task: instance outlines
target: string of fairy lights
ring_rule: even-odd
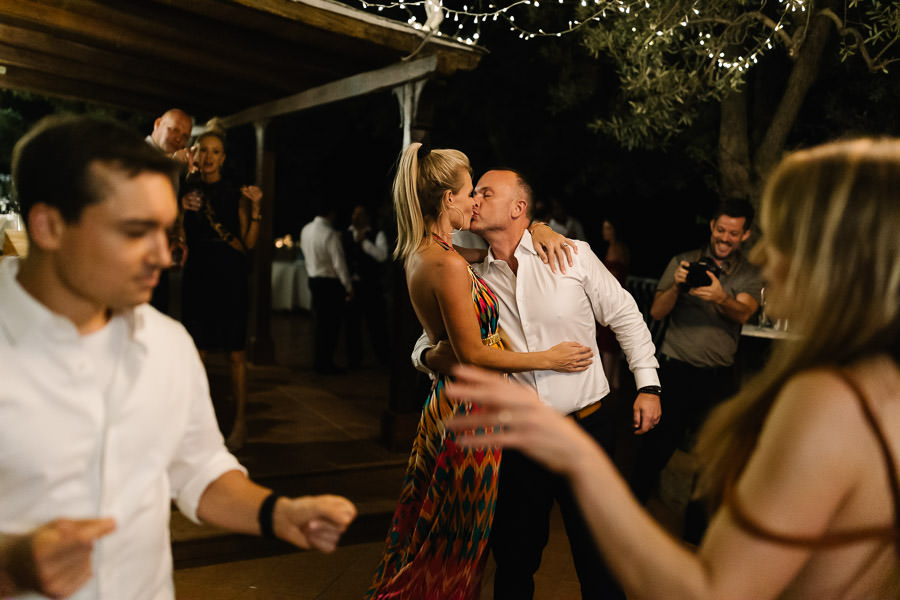
[[[414,28],[438,37],[448,38],[464,44],[475,45],[481,39],[481,25],[500,21],[522,40],[529,40],[539,37],[562,36],[576,31],[594,22],[637,15],[643,10],[651,9],[651,0],[543,0],[513,0],[507,4],[499,5],[487,0],[459,0],[461,5],[451,6],[443,0],[396,0],[385,2],[374,0],[360,0],[363,8],[380,12],[389,9],[404,9],[409,16],[407,23]],[[774,48],[775,38],[789,39],[784,31],[785,25],[798,17],[809,18],[808,5],[814,0],[778,0],[774,18],[762,14],[767,0],[760,0],[759,12],[747,11],[744,18],[755,19],[766,33],[754,37],[754,41],[741,56],[727,56],[725,49],[717,47],[714,28],[723,26],[720,18],[705,15],[701,0],[689,4],[683,15],[671,14],[664,23],[636,26],[631,29],[638,35],[646,35],[644,42],[647,46],[676,42],[697,44],[707,50],[708,59],[720,69],[744,71],[752,67],[766,51]],[[516,22],[516,13],[525,10],[539,10],[544,4],[570,4],[573,12],[580,17],[570,19],[566,25],[553,30],[539,28],[532,30]],[[693,31],[690,39],[686,39],[683,32]]]

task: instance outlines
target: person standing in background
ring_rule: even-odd
[[[625,287],[630,265],[630,248],[620,239],[619,228],[610,218],[603,220],[602,228],[603,240],[608,245],[602,261],[607,269],[617,280],[621,286]],[[619,387],[619,372],[621,349],[612,330],[607,326],[597,326],[597,343],[605,373],[612,389],[616,391]]]
[[[363,322],[368,333],[376,360],[383,366],[387,366],[388,350],[387,311],[383,286],[384,266],[389,256],[387,237],[384,232],[373,227],[367,209],[361,204],[354,207],[349,228],[343,232],[343,248],[354,291],[353,296],[347,306],[346,329],[348,367],[357,369],[362,365],[363,343]]]
[[[144,139],[147,143],[164,153],[181,165],[180,173],[173,182],[177,193],[180,178],[190,173],[194,168],[194,152],[186,148],[193,126],[193,119],[181,109],[172,108],[156,119],[151,133]],[[150,303],[163,313],[170,314],[172,290],[170,268],[182,268],[186,257],[186,246],[181,216],[180,212],[169,238],[173,253],[173,266],[161,273],[159,283],[154,290]]]
[[[334,362],[337,341],[345,316],[347,303],[352,300],[354,292],[341,241],[340,233],[335,230],[336,211],[332,204],[319,199],[316,217],[301,230],[300,243],[308,276],[314,315],[314,370],[320,374],[336,374],[342,371]]]
[[[262,218],[260,209],[262,193],[257,186],[239,186],[222,175],[225,158],[224,131],[211,129],[197,138],[198,173],[187,180],[182,203],[185,232],[189,251],[183,274],[182,319],[205,361],[209,351],[221,350],[227,354],[232,395],[235,403],[235,419],[226,444],[235,451],[243,446],[246,436],[247,371],[246,350],[249,310],[249,286],[250,264],[248,253],[255,248]]]

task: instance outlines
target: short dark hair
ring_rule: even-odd
[[[745,231],[749,230],[752,225],[755,214],[755,210],[750,202],[744,198],[730,198],[720,201],[714,214],[711,220],[716,221],[720,216],[724,215],[734,218],[745,218],[743,229]]]
[[[163,174],[173,181],[177,179],[178,165],[159,150],[146,142],[140,134],[115,121],[95,117],[70,115],[52,115],[41,120],[24,136],[18,141],[13,151],[11,172],[14,192],[22,215],[26,218],[34,204],[44,203],[57,209],[66,222],[77,222],[86,206],[103,201],[102,188],[89,173],[90,165],[96,162],[107,164],[131,177],[146,172]]]

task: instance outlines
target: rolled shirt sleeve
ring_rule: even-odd
[[[226,472],[236,470],[247,474],[246,470],[225,447],[223,437],[218,428],[209,392],[206,374],[198,355],[194,351],[192,363],[188,368],[189,378],[185,401],[190,403],[185,430],[168,470],[171,484],[172,495],[180,511],[192,521],[198,524],[197,510],[201,497],[208,486]]]

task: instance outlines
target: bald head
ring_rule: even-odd
[[[519,232],[528,226],[530,221],[531,187],[519,172],[509,169],[496,169],[486,172],[479,180],[475,188],[475,195],[478,206],[472,220],[471,227],[472,231],[487,236],[492,231],[500,231]]]
[[[157,146],[167,154],[172,154],[184,148],[190,137],[193,123],[191,117],[180,109],[174,108],[167,111],[155,121],[151,138]]]

